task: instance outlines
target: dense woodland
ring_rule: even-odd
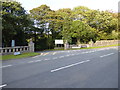
[[[96,40],[115,40],[119,38],[118,27],[119,27],[118,20],[118,13],[113,12],[108,10],[104,11],[88,9],[90,8],[83,6],[78,6],[73,8],[73,9],[68,8],[64,8],[54,11],[56,10],[51,10],[51,8],[50,7],[46,5],[42,5],[38,7],[34,8],[28,13],[26,11],[21,5],[20,3],[15,1],[11,1],[11,2],[0,2],[1,3],[2,3],[2,12],[1,10],[2,20],[2,43],[3,47],[7,47],[11,46],[11,41],[15,39],[16,45],[16,46],[20,46],[27,45],[30,39],[31,38],[32,38],[35,44],[35,48],[36,50],[40,50],[51,49],[55,47],[54,43],[55,39],[63,39],[65,44],[67,43],[72,44],[88,43],[92,40],[94,42],[96,42]]]

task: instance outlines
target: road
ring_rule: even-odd
[[[74,50],[60,51],[44,52],[40,55],[32,57],[21,59],[11,60],[7,60],[3,61],[2,69],[3,70],[3,74],[2,79],[3,77],[3,82],[1,86],[0,87],[7,88],[118,88],[118,54],[120,54],[117,47],[109,47],[111,48],[93,49]]]

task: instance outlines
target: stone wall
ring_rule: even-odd
[[[31,39],[30,42],[29,41],[28,46],[21,46],[9,47],[1,48],[0,46],[0,55],[12,55],[16,52],[24,53],[29,52],[34,52],[34,44]]]
[[[94,42],[96,43],[91,43],[90,46],[91,47],[101,46],[112,45],[120,43],[120,40],[103,40],[99,41]]]
[[[26,52],[30,52],[29,49],[29,47],[27,46],[17,46],[15,47],[10,47],[0,48],[0,53],[3,55],[12,55],[16,52],[25,53]]]

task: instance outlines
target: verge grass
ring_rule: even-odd
[[[91,49],[102,48],[109,47],[120,46],[120,44],[113,44],[115,45],[111,45],[101,46],[94,47],[82,48],[75,48],[77,49],[73,48],[67,49],[68,50],[74,50],[87,49]],[[65,50],[63,49],[52,49],[52,51],[57,50]]]
[[[0,54],[0,60],[5,60],[14,59],[18,59],[23,58],[30,57],[38,55],[40,55],[40,53],[31,52],[29,53],[23,53],[19,55],[3,55],[1,56]]]

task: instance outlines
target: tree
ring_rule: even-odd
[[[58,14],[62,17],[63,22],[62,23],[61,34],[64,41],[64,44],[66,50],[68,46],[68,42],[69,44],[71,41],[71,31],[70,30],[71,24],[73,20],[72,14],[72,10],[69,8],[62,8],[64,9],[60,9],[55,12]]]
[[[96,41],[95,37],[96,39],[97,35],[94,28],[92,28],[87,24],[86,24],[83,22],[79,20],[75,20],[74,22],[73,20],[71,27],[71,31],[72,37],[73,37],[77,39],[77,44],[79,45],[81,43],[87,43],[92,39],[94,41]]]
[[[114,18],[112,14],[114,14],[108,11],[105,11],[93,10],[90,15],[91,15],[91,18],[93,19],[90,19],[89,24],[91,27],[96,28],[98,34],[101,40],[102,39],[107,39],[107,37],[105,37],[113,32],[111,31],[117,30],[117,21],[118,23],[117,18]]]
[[[1,4],[2,2],[2,12],[1,10],[2,18],[2,31],[3,35],[2,33],[2,38],[4,46],[11,46],[10,43],[11,45],[11,40],[16,40],[16,45],[25,45],[26,43],[25,35],[24,34],[26,33],[24,33],[26,29],[28,29],[29,26],[31,22],[29,18],[28,19],[28,14],[26,14],[26,12],[22,6],[21,5],[21,4],[15,1],[10,1],[12,2],[5,1],[7,2],[2,1]],[[21,37],[22,35],[22,39]]]
[[[56,37],[59,37],[60,27],[61,29],[61,25],[62,19],[61,21],[62,17],[61,19],[60,15],[56,14],[56,12],[50,9],[50,7],[46,5],[42,5],[36,8],[32,8],[34,9],[30,10],[31,18],[33,18],[35,22],[36,27],[41,29],[45,31],[43,32],[46,36],[44,37],[47,37],[47,41],[48,43],[47,42],[48,48],[53,48],[54,44],[54,41]]]

